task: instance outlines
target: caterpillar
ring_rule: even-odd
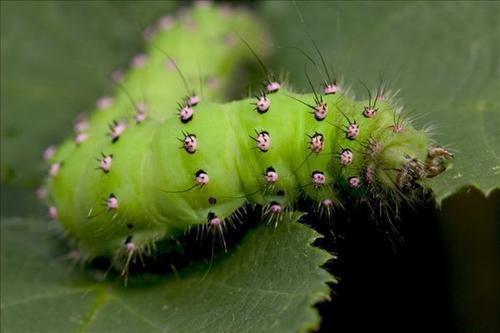
[[[87,257],[113,256],[120,252],[132,255],[163,239],[177,237],[190,228],[196,227],[209,232],[221,233],[244,213],[246,205],[262,205],[265,219],[277,223],[293,209],[298,200],[305,197],[315,202],[317,212],[332,217],[335,208],[351,200],[396,203],[403,200],[410,200],[415,187],[420,183],[443,172],[452,156],[445,148],[435,145],[425,131],[415,129],[393,100],[390,92],[382,84],[373,92],[368,89],[368,100],[358,101],[351,97],[340,83],[325,68],[320,90],[316,90],[310,79],[312,92],[307,94],[295,93],[268,71],[262,88],[254,97],[221,103],[223,89],[210,89],[210,83],[205,84],[204,95],[196,94],[189,83],[196,82],[196,76],[218,77],[224,86],[230,85],[229,74],[249,53],[244,43],[228,43],[227,35],[235,26],[242,27],[256,40],[262,40],[262,28],[246,15],[230,12],[231,24],[221,24],[220,10],[211,5],[195,8],[183,25],[166,19],[158,25],[165,30],[154,37],[148,53],[134,57],[132,67],[119,86],[116,96],[101,99],[90,119],[78,119],[75,125],[75,136],[56,149],[52,146],[44,153],[50,164],[46,185],[50,216],[60,222],[65,232]]]

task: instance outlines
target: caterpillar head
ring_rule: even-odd
[[[422,179],[433,177],[439,174],[445,170],[449,160],[454,156],[445,149],[440,147],[432,147],[429,142],[429,139],[426,133],[414,130],[408,130],[401,133],[397,133],[390,145],[384,149],[382,144],[379,161],[385,161],[378,167],[382,169],[386,176],[381,179],[388,179],[400,189],[405,192],[412,191]],[[367,175],[371,175],[374,171],[370,169]]]

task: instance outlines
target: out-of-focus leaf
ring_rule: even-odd
[[[79,273],[77,268],[72,271],[68,262],[57,249],[45,221],[35,220],[10,219],[1,224],[1,324],[2,332],[113,332],[297,332],[319,326],[319,317],[312,305],[330,295],[327,283],[333,281],[332,276],[319,267],[332,257],[326,253],[309,245],[319,235],[309,228],[296,222],[296,214],[291,221],[284,221],[275,229],[264,224],[251,231],[236,248],[216,258],[211,266],[206,262],[200,262],[178,273],[165,276],[144,276],[140,278],[130,278],[127,289],[123,285],[123,281],[96,282],[86,276],[92,272]]]

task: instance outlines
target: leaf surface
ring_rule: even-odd
[[[198,262],[186,269],[165,276],[151,275],[130,278],[127,287],[123,287],[123,280],[97,282],[103,278],[93,270],[82,271],[77,267],[72,267],[61,251],[55,245],[54,235],[48,231],[47,222],[42,220],[9,219],[1,224],[1,324],[2,332],[52,332],[56,331],[73,332],[255,332],[295,332],[317,327],[319,323],[319,317],[312,305],[330,295],[327,283],[335,280],[320,266],[333,257],[310,245],[319,235],[309,228],[296,222],[297,214],[290,221],[283,221],[276,229],[265,224],[251,230],[237,247],[215,258],[211,266],[207,260]]]

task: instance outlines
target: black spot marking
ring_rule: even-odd
[[[186,124],[190,122],[193,118],[193,116],[188,117],[190,118],[184,119],[181,118],[181,122],[184,124]]]
[[[201,174],[205,174],[207,173],[203,170],[201,169],[199,170],[195,173],[196,178],[197,176],[198,178]]]

